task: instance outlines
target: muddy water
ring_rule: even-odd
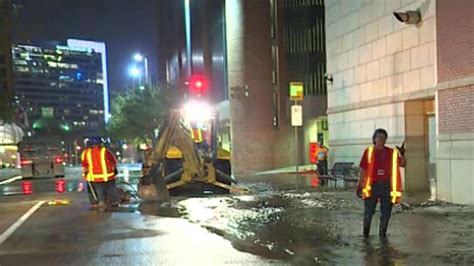
[[[194,222],[231,241],[237,249],[292,264],[303,265],[315,264],[386,265],[404,264],[419,265],[474,264],[474,207],[465,207],[443,203],[415,204],[395,207],[393,212],[387,240],[382,240],[377,237],[379,212],[374,217],[370,239],[361,238],[362,201],[355,197],[352,191],[344,191],[342,184],[330,184],[329,187],[312,187],[310,177],[267,177],[258,183],[253,182],[242,184],[251,192],[245,195],[212,196],[188,198],[173,198],[171,202],[164,205],[142,204],[138,209],[143,213],[163,216],[182,217]],[[334,190],[334,185],[339,189]]]
[[[282,260],[292,264],[350,264],[381,265],[404,264],[474,264],[474,212],[473,208],[438,203],[434,204],[399,207],[394,209],[389,231],[388,240],[382,241],[377,237],[379,212],[374,217],[371,237],[365,241],[361,236],[362,202],[356,198],[352,192],[328,191],[317,189],[280,190],[263,184],[248,184],[256,194],[242,196],[195,198],[181,200],[178,205],[183,216],[230,240],[237,249],[270,258]]]

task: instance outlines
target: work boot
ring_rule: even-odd
[[[370,222],[364,221],[363,228],[363,236],[364,238],[368,238],[369,237],[371,224]]]
[[[379,231],[379,236],[380,238],[385,239],[387,236],[388,223],[388,219],[382,219],[380,220]]]

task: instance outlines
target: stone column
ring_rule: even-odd
[[[252,173],[272,169],[274,165],[274,145],[276,138],[272,123],[272,67],[270,29],[270,6],[268,1],[226,0],[226,30],[227,52],[231,131],[232,171],[237,178],[245,177]]]

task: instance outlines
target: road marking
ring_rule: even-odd
[[[20,175],[18,176],[16,176],[6,180],[0,182],[0,185],[3,185],[11,183],[17,180],[18,180],[22,179],[22,176]]]
[[[35,211],[41,207],[41,205],[45,203],[45,201],[41,201],[36,204],[27,212],[21,217],[12,225],[1,235],[0,236],[0,245],[2,245],[7,239],[10,235],[14,233],[14,231],[20,227]]]

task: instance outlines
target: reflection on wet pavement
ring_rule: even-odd
[[[398,206],[394,210],[389,228],[388,240],[378,239],[378,212],[374,218],[370,239],[364,240],[361,235],[362,202],[356,198],[353,192],[343,191],[326,191],[318,189],[279,190],[264,184],[246,184],[255,192],[250,195],[235,195],[189,198],[175,198],[166,205],[142,204],[139,209],[143,214],[177,217],[181,216],[210,230],[230,240],[237,249],[270,258],[282,260],[292,264],[351,264],[380,265],[413,264],[419,265],[432,264],[474,264],[474,259],[474,209],[445,203],[434,203]]]

